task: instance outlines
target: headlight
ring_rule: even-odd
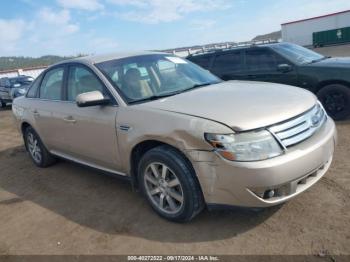
[[[233,134],[212,134],[206,133],[205,138],[215,149],[221,156],[228,160],[235,161],[256,161],[263,160],[275,157],[280,155],[284,152],[276,140],[269,132],[265,130],[256,131]]]

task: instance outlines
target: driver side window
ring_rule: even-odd
[[[284,63],[284,61],[271,51],[267,49],[256,49],[252,50],[248,50],[245,52],[246,64],[246,69],[249,71],[276,71],[277,69],[277,65],[283,63]]]
[[[77,96],[80,94],[93,91],[99,91],[103,94],[106,95],[106,93],[103,85],[95,75],[91,72],[85,68],[81,66],[71,66],[69,70],[68,82],[67,91],[67,95],[68,101],[75,101]]]

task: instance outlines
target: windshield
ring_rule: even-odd
[[[207,71],[187,60],[171,55],[161,54],[153,55],[145,55],[113,60],[96,64],[97,68],[108,78],[115,88],[120,91],[127,103],[134,103],[143,102],[177,94],[206,85],[214,84],[222,81]]]
[[[298,64],[306,64],[316,62],[325,59],[326,57],[308,49],[298,45],[287,43],[281,43],[283,44],[272,45],[271,48],[272,48],[277,52],[288,59]]]

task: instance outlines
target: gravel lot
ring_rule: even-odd
[[[138,193],[133,192],[128,183],[112,177],[106,176],[82,166],[63,161],[47,169],[39,169],[34,166],[25,152],[21,138],[14,125],[10,108],[0,110],[0,254],[335,254],[350,254],[350,181],[349,177],[350,165],[350,121],[338,122],[339,143],[331,169],[321,181],[302,195],[282,206],[258,211],[246,210],[217,211],[213,212],[205,211],[189,224],[174,224],[159,218],[148,206]]]

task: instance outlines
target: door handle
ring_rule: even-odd
[[[68,117],[63,118],[64,121],[68,123],[76,123],[76,121],[72,116],[68,116]]]

